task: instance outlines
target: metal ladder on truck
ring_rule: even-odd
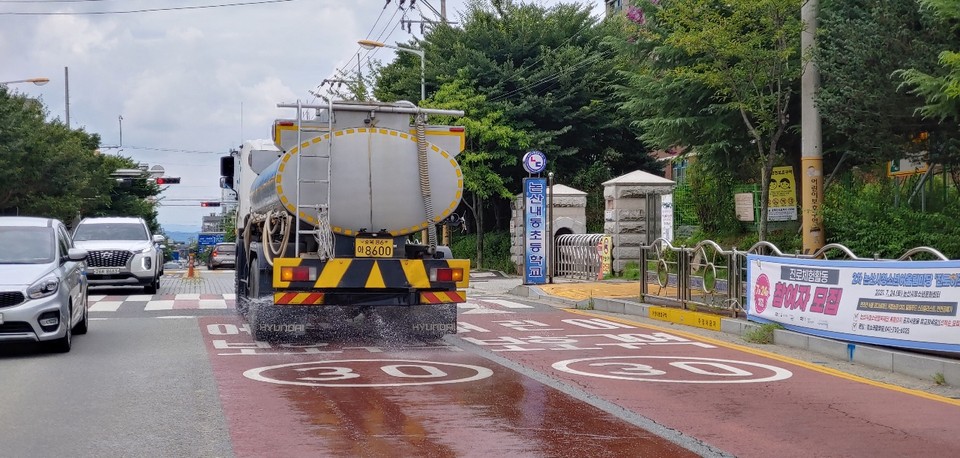
[[[334,257],[334,240],[330,223],[330,205],[331,189],[333,136],[333,104],[332,99],[328,99],[328,126],[327,133],[328,139],[326,153],[306,155],[302,138],[303,122],[302,112],[303,106],[298,99],[297,106],[297,136],[298,140],[296,190],[295,206],[297,214],[294,219],[296,226],[294,241],[295,245],[295,257],[301,257],[300,248],[300,235],[313,235],[318,243],[317,255],[324,260]],[[302,177],[304,158],[318,158],[326,160],[326,176],[322,179]],[[305,205],[301,200],[303,195],[302,188],[306,184],[317,184],[326,185],[325,201]],[[316,211],[317,225],[314,229],[301,229],[299,215],[306,210]]]

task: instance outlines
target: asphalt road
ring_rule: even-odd
[[[79,457],[132,456],[232,456],[231,445],[216,386],[195,319],[124,318],[91,321],[89,334],[75,337],[73,350],[66,354],[48,354],[33,344],[4,348],[0,354],[0,433],[0,455],[11,457],[74,456]]]
[[[155,296],[125,289],[91,290],[91,333],[76,338],[70,354],[50,354],[31,344],[0,348],[0,456],[200,456],[719,456],[960,456],[960,400],[860,377],[797,354],[792,356],[616,315],[567,310],[502,294],[506,283],[495,277],[474,278],[468,302],[459,307],[459,334],[424,343],[391,333],[387,323],[371,322],[382,329],[370,335],[344,333],[285,343],[255,342],[234,307],[231,271],[204,272],[200,281],[169,272]]]

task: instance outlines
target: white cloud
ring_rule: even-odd
[[[182,184],[170,186],[164,193],[166,206],[159,208],[160,222],[165,225],[198,225],[210,209],[174,199],[218,199],[219,157],[249,138],[269,138],[274,118],[295,116],[294,110],[276,108],[277,102],[316,101],[308,92],[342,65],[355,66],[358,40],[370,36],[386,42],[404,41],[410,36],[395,27],[402,15],[392,16],[398,2],[394,1],[384,10],[384,0],[299,0],[269,5],[133,14],[70,16],[0,16],[0,81],[46,76],[52,81],[44,86],[20,85],[16,88],[44,101],[52,118],[65,118],[66,110],[64,67],[69,67],[70,114],[71,126],[101,135],[104,146],[118,145],[121,134],[124,148],[118,153],[152,165],[163,165],[169,176],[181,176]],[[189,0],[170,2],[127,0],[120,2],[86,2],[66,4],[0,4],[0,13],[14,11],[50,11],[54,8],[69,8],[80,12],[207,4],[212,2]],[[466,0],[448,1],[449,16],[455,21]],[[392,53],[382,50],[375,56],[385,62],[392,60]],[[419,12],[411,12],[411,19],[419,19]],[[117,150],[105,149],[106,154],[118,154]],[[429,1],[438,8],[438,0]]]

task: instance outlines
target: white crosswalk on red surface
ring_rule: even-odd
[[[235,294],[177,294],[135,295],[126,296],[118,295],[88,295],[89,311],[94,312],[118,312],[120,308],[153,311],[190,309],[230,309],[235,307]]]
[[[235,309],[236,294],[194,294],[182,293],[180,294],[134,295],[127,296],[119,295],[88,295],[89,311],[110,313],[125,310],[162,311],[171,310],[196,309]],[[470,314],[497,313],[503,314],[516,313],[512,310],[534,308],[532,306],[508,300],[488,298],[468,298],[468,302],[457,304],[461,313]]]

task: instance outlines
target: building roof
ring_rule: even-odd
[[[553,188],[553,192],[557,195],[574,196],[583,196],[587,195],[587,193],[565,185],[559,184],[554,184]],[[549,186],[548,188],[548,194],[550,193]]]
[[[674,181],[640,170],[637,170],[601,183],[605,186],[618,184],[621,185],[675,185]]]

